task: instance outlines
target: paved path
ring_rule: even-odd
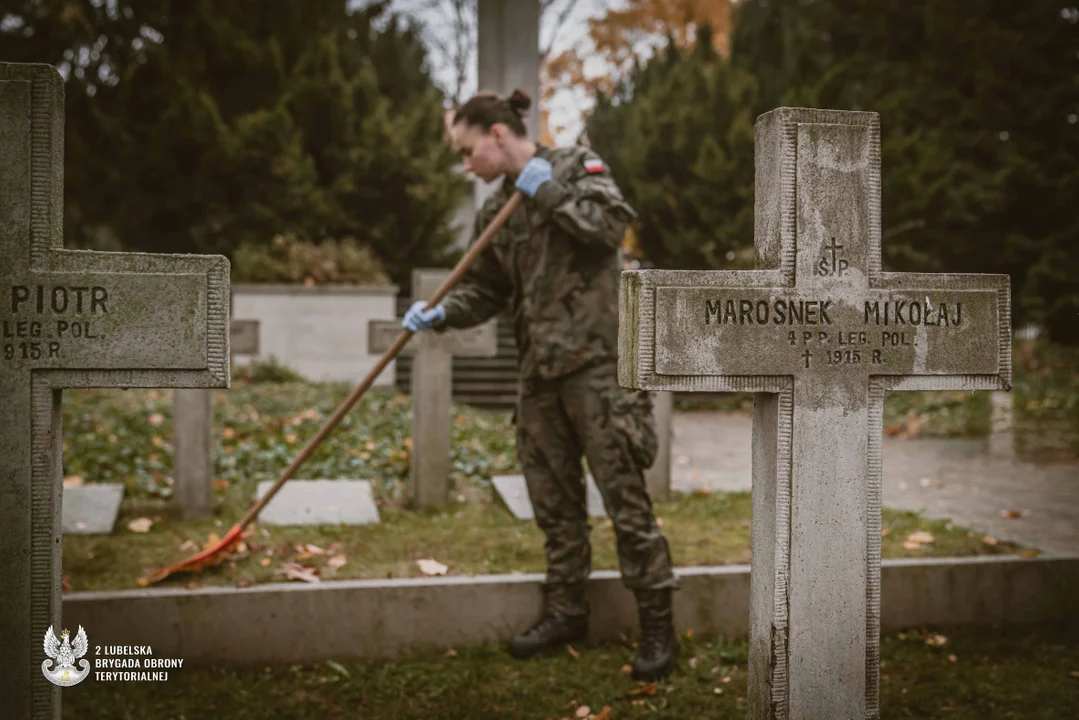
[[[1079,554],[1079,463],[1040,464],[988,456],[985,439],[884,439],[884,505],[893,508],[919,511],[928,517],[952,519],[955,523],[1004,539],[1036,547],[1047,553]],[[672,487],[684,491],[705,487],[715,490],[749,490],[751,485],[751,456],[752,422],[750,414],[698,411],[673,414],[672,466]],[[1022,511],[1021,518],[1002,518],[1000,512]]]

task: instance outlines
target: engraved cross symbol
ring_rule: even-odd
[[[1008,276],[882,272],[880,260],[879,121],[875,113],[782,108],[757,119],[755,239],[759,269],[751,271],[690,271],[640,270],[621,274],[619,378],[624,386],[652,390],[754,392],[753,509],[749,684],[750,718],[879,718],[880,541],[883,399],[888,390],[993,390],[1011,387],[1010,293]],[[820,274],[820,259],[829,255],[836,273]]]
[[[49,626],[60,626],[61,493],[62,489],[60,402],[63,387],[228,387],[229,263],[224,257],[70,251],[62,249],[63,84],[56,70],[46,65],[0,64],[0,395],[4,417],[0,429],[0,552],[8,560],[0,587],[0,633],[4,651],[0,656],[0,695],[9,716],[37,720],[59,716],[60,690],[40,673],[42,635]]]
[[[842,275],[845,270],[849,267],[849,261],[842,258],[838,258],[837,251],[843,248],[843,245],[838,245],[835,238],[833,237],[830,245],[824,246],[824,250],[829,251],[831,256],[830,263],[827,257],[823,257],[818,264],[818,273],[821,275]]]

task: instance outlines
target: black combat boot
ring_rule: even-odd
[[[636,657],[632,666],[632,677],[636,680],[651,682],[664,678],[672,672],[676,662],[678,650],[678,640],[673,623],[670,589],[636,591],[641,633]]]
[[[509,644],[509,653],[517,659],[525,659],[546,652],[558,649],[569,643],[584,642],[588,634],[588,615],[579,615],[567,616],[557,611],[545,615],[537,624],[527,631],[513,637]]]

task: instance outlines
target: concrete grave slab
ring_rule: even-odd
[[[0,555],[7,559],[0,589],[0,643],[0,691],[5,717],[50,720],[60,716],[60,689],[42,673],[42,639],[49,627],[61,630],[62,445],[61,400],[64,387],[229,387],[229,263],[225,257],[64,250],[62,246],[63,188],[64,84],[52,66],[0,63],[0,392],[5,413],[0,428]]]
[[[366,481],[321,479],[317,480],[291,480],[283,485],[279,491],[260,513],[259,522],[266,525],[289,526],[331,525],[339,524],[348,525],[378,524],[380,519],[370,483]],[[255,500],[261,500],[273,485],[270,480],[258,483]]]
[[[493,484],[499,496],[509,511],[518,519],[532,520],[535,516],[528,493],[526,481],[523,475],[501,475],[492,477]],[[607,516],[600,491],[592,475],[586,475],[587,506],[589,516],[598,518]]]
[[[884,396],[890,390],[1008,390],[1011,384],[1010,278],[996,275],[888,273],[881,269],[880,129],[876,113],[783,108],[760,116],[756,128],[756,244],[758,271],[624,271],[621,280],[619,379],[624,386],[650,390],[756,392],[753,435],[753,583],[750,616],[749,717],[779,720],[803,717],[879,718],[880,545],[882,477],[882,420]]]
[[[62,511],[62,532],[72,534],[108,534],[112,533],[118,516],[125,489],[122,483],[102,483],[67,487],[63,488]]]
[[[230,586],[185,589],[181,586],[118,591],[75,592],[64,595],[64,610],[70,624],[86,626],[94,643],[152,645],[156,657],[184,658],[185,665],[314,663],[347,658],[394,659],[408,653],[503,641],[536,621],[543,608],[543,573],[396,579],[277,583],[237,589]],[[969,558],[889,560],[882,562],[882,630],[889,632],[910,628],[956,624],[990,626],[995,623],[1058,622],[1074,617],[1074,598],[1079,589],[1079,558],[1032,558],[984,556]],[[744,638],[749,630],[750,566],[733,565],[716,567],[677,568],[682,587],[673,597],[676,627],[703,637],[717,634]],[[615,641],[638,632],[635,602],[616,569],[592,572],[586,589],[594,611],[589,623],[592,642]]]

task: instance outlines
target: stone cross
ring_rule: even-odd
[[[209,516],[213,509],[213,391],[205,389],[178,389],[173,392],[173,501],[186,519]],[[259,353],[259,322],[255,320],[232,320],[230,324],[230,358],[238,354],[255,355]]]
[[[46,65],[0,64],[0,397],[4,413],[0,429],[0,553],[4,562],[0,594],[0,694],[5,716],[35,719],[59,718],[60,690],[42,675],[43,639],[48,628],[61,631],[61,392],[66,387],[228,387],[229,263],[224,257],[69,251],[62,249],[63,149],[63,82],[54,68]]]
[[[497,328],[493,320],[473,328],[440,332],[422,332],[413,336],[403,351],[413,354],[411,374],[412,428],[411,480],[416,505],[420,507],[443,507],[447,501],[449,475],[451,466],[452,388],[452,360],[453,356],[470,357],[493,357],[497,352]],[[449,271],[440,269],[414,269],[412,276],[413,300],[428,300],[449,275]],[[368,349],[375,353],[386,352],[401,331],[400,321],[372,321],[369,325]]]
[[[210,516],[213,506],[213,391],[205,389],[176,389],[173,394],[173,500],[185,519]]]
[[[754,392],[752,554],[749,683],[750,718],[862,718],[879,716],[879,659],[882,415],[885,392],[900,390],[1008,390],[1011,382],[1010,288],[1008,276],[896,273],[881,270],[880,154],[879,121],[876,113],[782,108],[759,117],[756,126],[755,239],[758,271],[636,271],[622,273],[619,380],[628,387],[685,391]]]

